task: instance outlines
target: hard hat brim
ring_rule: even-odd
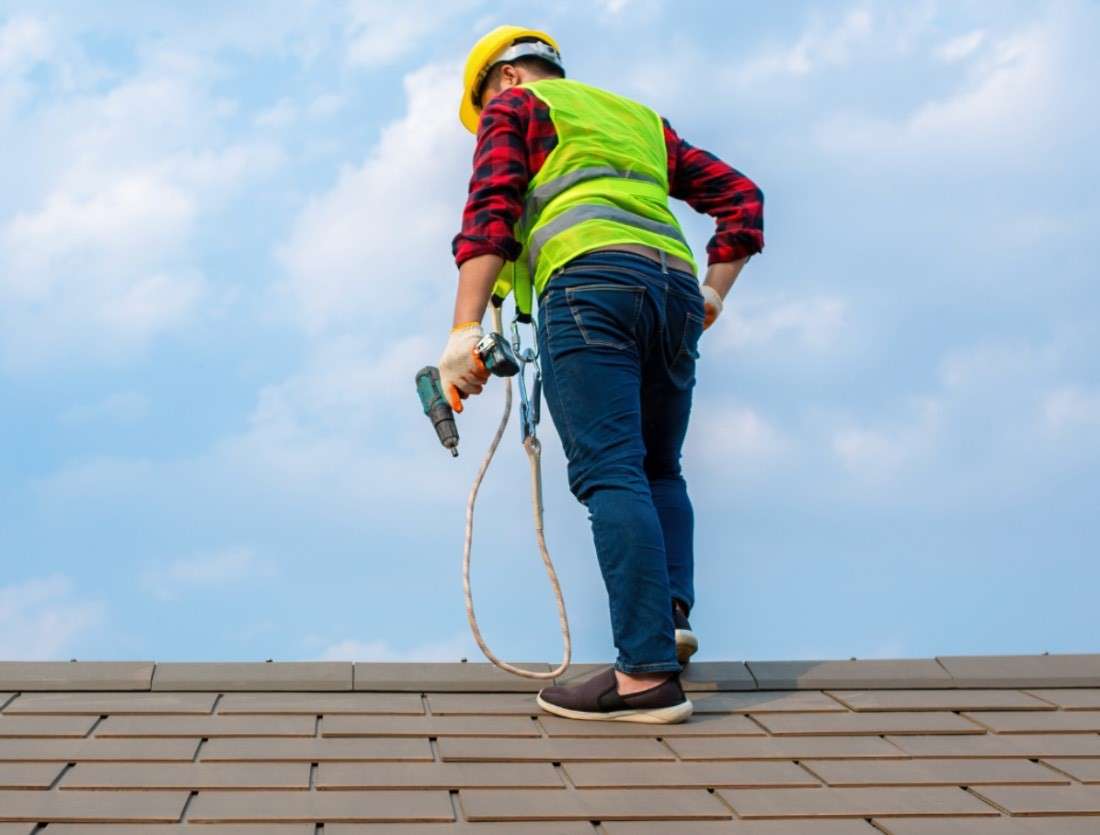
[[[480,120],[480,113],[474,106],[470,95],[464,95],[460,104],[459,117],[461,122],[471,133],[476,135]]]

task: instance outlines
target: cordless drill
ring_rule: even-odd
[[[417,372],[415,379],[417,390],[424,412],[431,420],[441,444],[450,451],[453,457],[457,457],[459,437],[452,408],[442,389],[438,367],[426,366]],[[475,349],[488,371],[495,376],[507,377],[517,374],[521,368],[511,347],[498,332],[490,332],[479,341]]]

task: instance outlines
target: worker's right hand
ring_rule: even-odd
[[[476,347],[483,335],[480,323],[472,322],[456,327],[452,332],[438,364],[441,385],[443,393],[456,413],[464,411],[461,400],[481,392],[490,375],[477,353]]]
[[[700,288],[704,299],[705,315],[703,329],[705,330],[711,326],[721,313],[723,308],[723,300],[721,295],[714,288],[704,283]]]

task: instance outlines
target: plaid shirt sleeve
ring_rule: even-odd
[[[519,257],[523,246],[514,238],[514,224],[521,215],[527,186],[557,143],[557,137],[547,105],[525,88],[511,88],[494,97],[483,110],[479,125],[467,201],[463,214],[461,231],[453,238],[452,249],[457,265],[476,256],[491,253],[512,261]]]
[[[696,211],[707,213],[716,219],[716,232],[707,244],[708,264],[735,261],[763,250],[763,193],[754,182],[709,152],[692,146],[678,136],[665,119],[664,124],[666,144],[668,149],[670,196],[686,201]]]

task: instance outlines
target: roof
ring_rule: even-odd
[[[504,835],[644,835],[672,833],[718,835],[1081,835],[1100,832],[1100,789],[1100,655],[806,662],[694,662],[682,677],[697,710],[689,722],[671,727],[571,721],[544,714],[533,702],[539,683],[504,675],[485,663],[293,663],[0,662],[0,835],[104,835],[117,832],[303,835]],[[574,665],[567,676],[577,681],[602,666]]]

